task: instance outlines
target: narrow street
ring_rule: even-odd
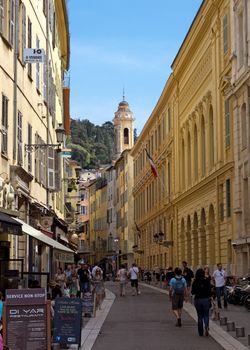
[[[122,298],[118,296],[118,284],[108,282],[105,286],[117,296],[105,321],[98,337],[92,349],[95,350],[105,350],[112,349],[125,350],[129,349],[134,350],[159,350],[163,349],[180,350],[187,344],[190,349],[194,350],[219,349],[224,349],[210,337],[199,337],[197,333],[197,326],[194,320],[184,311],[182,319],[184,325],[180,328],[175,327],[175,320],[171,310],[171,304],[168,299],[168,296],[159,292],[140,285],[141,295],[132,297],[130,288],[128,286],[126,297]]]

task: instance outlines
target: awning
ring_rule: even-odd
[[[4,233],[18,235],[22,235],[22,224],[15,219],[14,219],[10,216],[4,213],[0,212],[0,233]]]
[[[19,219],[16,219],[18,222],[22,224],[22,231],[32,237],[46,244],[47,245],[59,250],[67,252],[74,253],[74,251],[68,248],[51,238],[46,235],[40,231],[31,226]]]

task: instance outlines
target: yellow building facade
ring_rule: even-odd
[[[21,236],[8,235],[1,238],[0,247],[4,242],[4,258],[23,259],[25,271],[35,271],[52,272],[52,260],[57,261],[56,257],[52,255],[53,239],[50,245],[45,243],[46,235],[52,238],[56,230],[58,216],[63,218],[64,209],[61,203],[63,197],[56,193],[61,190],[61,159],[55,147],[42,146],[47,144],[58,145],[56,131],[59,126],[63,127],[63,79],[65,71],[69,69],[69,33],[66,1],[35,1],[24,0],[20,1],[0,1],[0,116],[2,124],[0,159],[0,181],[10,184],[14,199],[11,205],[6,206],[0,203],[0,210],[11,210],[10,215],[17,216],[26,224],[27,231],[35,228],[39,232],[41,240],[36,240],[26,233]],[[25,49],[42,50],[43,54],[43,62],[31,63],[26,63],[24,57]],[[36,147],[31,145],[41,145]]]
[[[89,203],[90,207],[89,222],[89,229],[90,251],[90,263],[93,264],[102,260],[106,258],[107,254],[108,245],[107,214],[107,179],[103,176],[98,178],[89,186],[89,196],[90,194]]]
[[[115,194],[116,222],[116,235],[119,244],[120,262],[128,265],[129,267],[134,261],[133,249],[134,241],[134,203],[132,194],[133,182],[133,160],[130,154],[130,150],[124,150],[121,155],[117,160],[114,166],[116,173],[116,181],[115,185],[116,189]]]
[[[203,2],[172,64],[172,71],[158,102],[143,129],[131,153],[134,159],[134,178],[135,220],[141,232],[136,237],[140,253],[137,257],[137,262],[144,268],[162,268],[180,265],[184,259],[195,269],[199,266],[209,265],[213,269],[220,260],[229,273],[235,273],[235,258],[231,243],[234,237],[233,192],[234,185],[233,138],[232,105],[224,95],[229,83],[227,77],[231,69],[230,55],[231,51],[230,32],[230,1]],[[154,177],[150,169],[145,150],[146,148],[157,166],[158,176]]]

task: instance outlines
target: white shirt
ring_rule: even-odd
[[[138,267],[131,267],[129,271],[130,275],[130,278],[133,280],[138,279],[138,275],[139,271]]]
[[[218,269],[214,271],[213,276],[215,280],[215,287],[221,287],[225,285],[225,280],[226,274],[224,270],[218,270]]]
[[[120,282],[126,282],[127,280],[127,272],[125,268],[121,268],[118,272],[118,276],[120,280]]]

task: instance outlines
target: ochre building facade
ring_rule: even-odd
[[[232,104],[225,92],[230,84],[229,77],[231,73],[231,40],[230,1],[203,1],[199,10],[172,64],[172,72],[158,101],[131,153],[134,159],[134,180],[135,220],[140,231],[136,238],[139,249],[136,259],[141,268],[154,269],[180,265],[184,259],[195,269],[199,266],[209,265],[212,271],[218,262],[222,262],[228,273],[235,273],[235,256],[232,244],[234,237],[234,215],[233,210],[234,190],[234,146],[232,112]],[[145,147],[157,166],[158,177],[153,177],[146,154]]]

